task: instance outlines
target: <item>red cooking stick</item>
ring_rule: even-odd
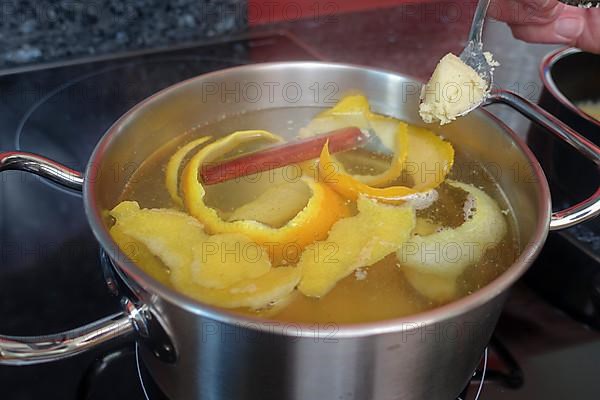
[[[355,127],[344,128],[322,135],[271,147],[230,160],[217,165],[207,165],[202,168],[200,174],[203,184],[208,185],[219,183],[233,179],[313,159],[318,158],[327,140],[330,153],[334,153],[349,150],[358,146],[366,137],[360,129]]]

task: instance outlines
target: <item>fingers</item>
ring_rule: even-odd
[[[515,38],[530,42],[561,44],[578,47],[586,51],[600,53],[600,8],[587,9],[568,6],[555,0],[494,0],[489,12],[492,17],[509,23]]]
[[[583,50],[595,53],[600,54],[600,8],[595,8],[593,9],[584,9],[585,21],[585,27],[583,32],[579,36],[573,45]]]
[[[512,24],[544,24],[554,19],[562,7],[562,3],[560,3],[556,0],[492,0],[488,13],[492,18]]]
[[[571,8],[560,13],[552,20],[544,24],[523,24],[525,25],[513,24],[511,27],[514,37],[519,39],[531,42],[562,44],[577,47],[589,52],[600,53],[600,13],[590,13],[591,10]]]

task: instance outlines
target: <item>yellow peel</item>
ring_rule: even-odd
[[[369,129],[371,126],[368,117],[370,113],[368,99],[363,95],[357,94],[344,96],[335,106],[320,113],[305,127],[301,128],[299,132],[299,137],[309,137],[350,126],[354,126],[363,129]],[[394,149],[390,146],[390,150]]]
[[[267,254],[263,248],[250,240],[244,235],[233,233],[214,235],[209,237],[203,242],[196,245],[193,249],[193,261],[191,265],[192,278],[196,284],[209,288],[222,289],[233,285],[244,280],[257,278],[269,272],[271,268],[271,263]]]
[[[282,301],[293,292],[301,277],[301,269],[296,267],[280,267],[272,269],[267,273],[257,278],[244,280],[224,289],[214,289],[206,288],[195,283],[189,268],[185,268],[172,273],[172,281],[175,289],[188,296],[206,304],[228,308],[241,308],[262,309],[275,302]]]
[[[401,175],[403,166],[407,156],[408,142],[407,124],[399,120],[370,112],[369,102],[364,95],[350,95],[344,97],[332,108],[321,113],[316,117],[305,127],[300,130],[300,137],[306,137],[313,136],[350,126],[355,126],[362,129],[367,129],[375,133],[383,145],[394,154],[393,159],[388,169],[381,173],[373,175],[352,174],[353,178],[369,186],[382,186],[388,184],[396,179]],[[338,164],[339,168],[345,173],[342,166]]]
[[[303,294],[313,297],[322,297],[333,288],[338,281],[349,275],[358,268],[372,265],[398,249],[408,238],[415,225],[415,213],[412,208],[385,205],[361,196],[358,200],[358,215],[343,219],[334,224],[326,240],[314,243],[305,249],[298,264],[303,270],[303,275],[299,288]]]
[[[228,217],[228,221],[245,220],[251,220],[259,222],[275,228],[282,227],[292,219],[305,208],[310,197],[311,193],[306,184],[302,181],[286,182],[269,188],[254,200],[238,208]]]
[[[456,276],[446,276],[435,274],[424,273],[408,268],[401,269],[402,270],[406,279],[414,289],[427,298],[439,302],[446,302],[451,300],[457,296],[457,291],[458,289]]]
[[[344,172],[340,164],[333,159],[329,151],[328,144],[325,144],[321,153],[318,167],[321,179],[327,184],[331,186],[334,190],[344,197],[351,200],[356,200],[362,195],[366,196],[372,199],[391,204],[403,204],[406,196],[416,193],[416,191],[408,187],[400,186],[395,186],[383,188],[378,188],[372,187],[358,180],[351,175]]]
[[[201,224],[194,218],[184,213],[165,209],[140,209],[138,202],[124,201],[115,207],[110,213],[116,220],[115,226],[124,234],[143,244],[155,255],[172,271],[190,265],[193,259],[192,248],[197,244],[205,241],[207,237]]]
[[[408,129],[408,153],[403,170],[403,177],[410,177],[413,182],[413,190],[420,192],[426,191],[434,188],[438,186],[443,182],[453,166],[454,160],[454,150],[450,142],[444,140],[439,136],[429,130],[409,124]]]
[[[503,215],[496,202],[483,191],[471,185],[454,181],[447,181],[448,184],[466,191],[472,199],[474,207],[471,218],[467,219],[463,224],[455,228],[443,228],[434,233],[424,236],[416,235],[408,241],[398,250],[397,255],[401,269],[411,269],[423,273],[449,277],[455,277],[461,274],[467,266],[474,264],[480,261],[486,250],[498,244],[507,232],[507,224]]]
[[[394,155],[389,167],[383,173],[372,175],[351,174],[353,178],[367,185],[376,187],[386,185],[400,177],[402,173],[408,154],[408,130],[407,125],[403,122],[397,121],[394,139]],[[342,172],[347,173],[341,164],[338,164]]]
[[[395,145],[394,158],[388,170],[378,175],[351,175],[344,168],[329,152],[328,145],[324,146],[319,159],[319,177],[336,191],[346,198],[356,200],[361,194],[382,202],[393,204],[402,204],[407,196],[433,189],[442,183],[451,169],[454,162],[454,150],[451,144],[427,129],[409,125],[393,119],[397,122],[395,136]],[[342,99],[336,107],[321,114],[315,119],[324,118],[339,118],[343,119],[350,115],[360,114],[375,127],[389,123],[390,118],[371,113],[368,108],[368,104],[365,97],[357,95]],[[384,186],[401,177],[405,181],[413,182],[410,186]],[[314,133],[315,126],[306,130],[304,134]],[[346,125],[351,122],[339,122],[340,125]],[[380,138],[385,136],[377,133]],[[384,131],[389,132],[389,127]]]
[[[188,143],[179,149],[169,160],[166,167],[165,180],[167,189],[172,199],[178,206],[183,207],[183,201],[179,193],[179,172],[181,168],[181,165],[185,157],[193,150],[207,141],[211,139],[211,137],[202,137]]]
[[[116,243],[124,254],[132,261],[143,269],[147,273],[159,282],[168,286],[170,285],[170,271],[157,257],[153,255],[147,247],[142,243],[125,234],[120,226],[115,225],[110,230],[110,234],[112,238]]]
[[[208,237],[202,230],[202,226],[193,218],[177,211],[158,209],[140,209],[138,202],[122,202],[109,213],[116,219],[116,223],[111,229],[111,233],[119,245],[126,251],[130,248],[130,239],[135,244],[140,243],[141,247],[136,252],[137,256],[133,260],[162,282],[166,283],[168,278],[175,289],[190,297],[207,304],[228,308],[243,308],[260,309],[284,300],[293,292],[301,277],[301,269],[294,267],[270,268],[270,263],[263,251],[254,265],[248,265],[253,261],[246,258],[246,262],[221,264],[222,267],[229,266],[231,270],[218,271],[219,263],[203,244],[210,243],[234,243],[239,242],[241,246],[250,242],[238,234],[231,234]],[[206,251],[208,269],[198,272],[198,267],[202,262],[202,251]],[[210,288],[203,286],[208,282],[215,286],[231,284],[223,288]],[[158,259],[169,268],[170,274],[165,271]],[[162,268],[161,274],[154,274],[158,268]],[[245,267],[251,269],[243,272],[239,269]],[[240,256],[249,257],[242,251]]]
[[[307,185],[312,195],[303,209],[286,224],[279,228],[274,228],[260,222],[251,220],[225,221],[218,215],[217,210],[208,206],[204,201],[206,191],[198,179],[198,171],[202,164],[231,151],[240,145],[258,139],[265,138],[273,140],[280,140],[277,136],[265,131],[243,131],[234,133],[203,148],[191,159],[183,173],[182,182],[185,204],[191,215],[203,223],[209,233],[241,233],[247,236],[257,243],[266,247],[274,265],[284,262],[296,262],[298,251],[310,243],[325,238],[330,228],[339,218],[348,215],[349,211],[343,199],[327,186],[307,177],[300,178],[303,183]]]

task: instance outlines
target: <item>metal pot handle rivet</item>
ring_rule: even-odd
[[[552,133],[569,144],[586,157],[600,167],[600,148],[592,142],[572,129],[564,123],[542,108],[535,104],[510,91],[499,90],[491,93],[486,104],[495,103],[504,103],[517,111],[529,119]],[[558,230],[570,227],[595,217],[600,214],[600,185],[597,190],[589,198],[564,210],[553,212],[549,226],[550,230]],[[596,173],[600,172],[597,168]]]

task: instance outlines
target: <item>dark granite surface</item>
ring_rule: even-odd
[[[109,0],[60,1],[44,0],[7,0],[0,3],[0,68],[4,67],[125,51],[128,50],[150,48],[220,36],[244,30],[246,26],[246,2],[242,0],[127,0],[123,1]]]

